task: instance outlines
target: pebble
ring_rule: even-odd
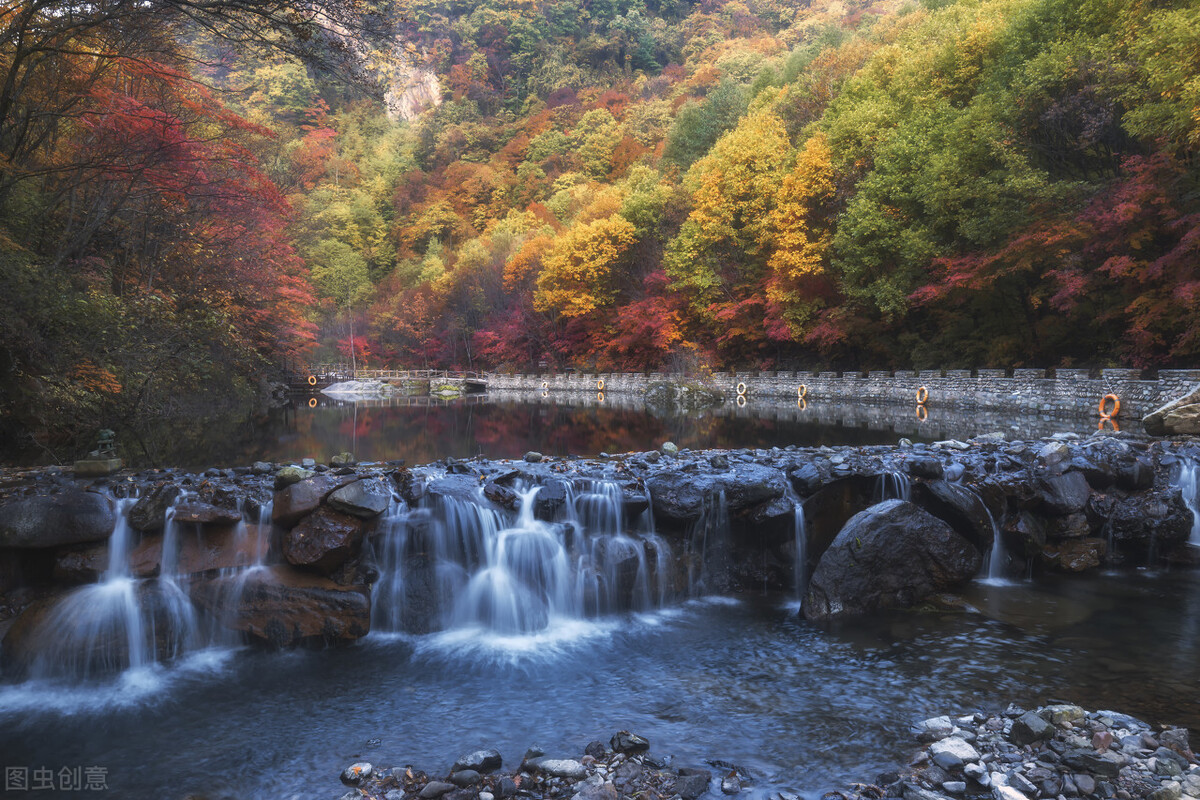
[[[367,762],[356,762],[345,769],[340,776],[342,783],[348,786],[357,786],[364,780],[371,777],[373,770],[373,766]]]

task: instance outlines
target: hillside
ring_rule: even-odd
[[[7,375],[0,403],[12,432],[86,425],[97,419],[178,410],[177,395],[203,387],[245,387],[286,357],[346,357],[395,366],[663,368],[810,366],[896,367],[1194,363],[1200,343],[1194,304],[1200,283],[1200,203],[1195,156],[1200,134],[1200,9],[1187,2],[1024,0],[817,2],[801,8],[778,2],[449,2],[329,3],[324,16],[304,17],[287,2],[232,2],[212,19],[177,13],[183,3],[159,0],[155,25],[142,13],[71,28],[46,0],[21,19],[10,8],[0,43],[0,66],[8,80],[0,100],[0,289],[8,299],[0,358]],[[53,57],[39,61],[23,51],[34,33],[54,42]]]

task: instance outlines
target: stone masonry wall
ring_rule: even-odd
[[[716,373],[706,378],[650,373],[628,373],[488,374],[488,389],[550,392],[597,392],[602,386],[605,393],[644,393],[651,384],[664,381],[698,383],[735,398],[739,384],[745,384],[746,397],[797,397],[800,385],[806,386],[808,402],[850,402],[915,404],[918,388],[928,389],[927,407],[1051,414],[1066,416],[1097,415],[1101,398],[1110,393],[1120,398],[1122,418],[1138,418],[1191,390],[1200,380],[1200,370],[1160,370],[1156,379],[1143,379],[1141,369],[1106,369],[1093,372],[1086,369],[959,370],[843,372],[762,372]]]

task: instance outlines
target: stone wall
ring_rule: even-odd
[[[695,382],[735,398],[739,384],[744,384],[746,397],[797,397],[800,385],[805,387],[808,403],[887,403],[915,405],[918,388],[924,387],[929,394],[926,406],[960,409],[1077,417],[1083,415],[1097,416],[1100,399],[1111,393],[1120,398],[1122,418],[1138,418],[1191,390],[1200,380],[1200,370],[1160,370],[1154,379],[1144,378],[1141,369],[1056,369],[960,370],[842,372],[761,372],[717,373],[705,378],[649,373],[488,374],[488,390],[542,391],[552,395],[565,392],[644,393],[653,382]]]

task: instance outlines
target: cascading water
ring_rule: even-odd
[[[1178,479],[1182,497],[1193,515],[1193,523],[1188,541],[1190,545],[1200,547],[1200,466],[1194,461],[1189,460],[1182,463]]]
[[[872,502],[879,503],[892,499],[907,501],[911,500],[911,482],[906,474],[899,472],[892,471],[879,473]]]
[[[979,499],[980,505],[986,514],[992,530],[992,545],[990,551],[985,556],[981,571],[984,581],[993,585],[1000,585],[1008,583],[1006,575],[1009,566],[1010,558],[1001,530],[993,514],[981,497],[968,487]]]
[[[706,496],[700,518],[694,524],[690,544],[693,557],[689,563],[689,592],[694,595],[719,590],[717,586],[713,585],[713,573],[725,572],[723,568],[730,557],[730,523],[726,493],[722,490],[715,496]]]
[[[794,544],[793,585],[794,601],[789,607],[799,610],[807,587],[808,573],[808,546],[808,534],[803,505],[802,501],[795,491],[790,482],[785,485],[785,498],[793,505],[793,540]]]
[[[626,527],[623,489],[612,480],[582,479],[563,485],[562,503],[548,502],[538,515],[538,496],[544,487],[534,486],[518,490],[516,516],[488,506],[480,488],[470,500],[442,495],[424,498],[415,509],[395,502],[384,518],[374,546],[379,575],[373,590],[372,629],[383,632],[426,632],[436,629],[479,630],[502,635],[524,635],[539,632],[560,622],[627,610],[644,610],[660,607],[671,598],[668,580],[672,555],[666,542],[654,534],[650,514],[642,514],[631,529]]]

